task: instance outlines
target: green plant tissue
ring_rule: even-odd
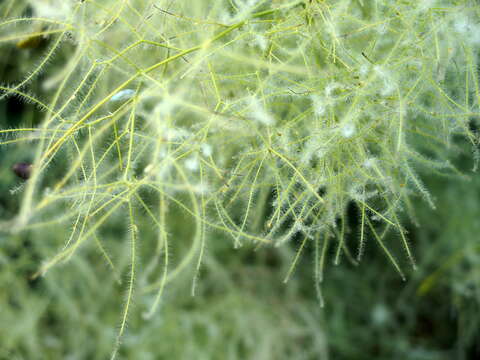
[[[22,104],[22,112],[14,116],[6,110],[0,131],[0,160],[7,165],[2,169],[0,278],[16,292],[1,301],[12,305],[1,320],[16,323],[0,341],[0,358],[158,358],[233,359],[328,358],[328,345],[323,328],[308,317],[329,301],[322,289],[326,269],[333,264],[358,265],[371,246],[380,252],[400,280],[405,280],[416,266],[414,241],[424,241],[420,235],[412,239],[407,228],[412,222],[422,227],[423,216],[418,216],[419,200],[435,215],[440,203],[424,182],[432,174],[463,181],[476,174],[479,157],[479,91],[480,5],[474,0],[218,0],[83,0],[4,0],[0,5],[0,102]],[[157,345],[154,334],[164,327],[173,329],[164,341],[192,333],[173,357],[171,347]],[[229,350],[211,351],[222,344],[200,345],[220,334],[231,338]],[[38,334],[21,339],[25,327],[54,330],[46,336]],[[82,336],[97,336],[97,351],[81,346]],[[157,347],[155,351],[137,354],[139,339]],[[389,313],[379,305],[374,322],[385,323]],[[289,312],[280,304],[302,302],[305,306]],[[464,151],[473,153],[465,161],[454,161],[455,156]],[[270,328],[270,339],[255,327],[263,323]],[[77,337],[71,328],[80,325],[89,330]],[[433,285],[435,276],[418,291],[426,294]],[[263,290],[271,308],[254,296]],[[26,169],[19,180],[9,168]],[[52,300],[41,296],[42,290],[55,296]],[[300,344],[310,344],[302,357]],[[257,318],[255,325],[241,318]],[[45,348],[45,357],[35,353]]]

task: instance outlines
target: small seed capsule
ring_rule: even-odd
[[[30,178],[32,169],[32,164],[23,162],[19,163],[17,163],[13,165],[12,170],[18,177],[24,180],[28,180]]]
[[[17,48],[22,49],[31,49],[39,47],[42,41],[42,37],[38,35],[34,35],[20,40],[16,43]]]

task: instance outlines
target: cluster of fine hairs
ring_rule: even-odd
[[[337,265],[343,257],[356,264],[367,246],[377,244],[403,279],[404,271],[398,258],[384,240],[387,233],[394,233],[412,266],[416,267],[401,214],[414,215],[414,200],[419,196],[435,209],[435,200],[423,185],[416,168],[446,174],[459,173],[448,160],[448,151],[456,150],[451,138],[458,133],[468,138],[475,152],[479,142],[474,125],[478,123],[480,94],[477,67],[480,38],[479,8],[475,1],[414,0],[299,0],[277,1],[255,0],[196,1],[110,0],[64,1],[8,0],[1,5],[0,51],[29,52],[34,60],[15,82],[0,85],[0,98],[15,96],[35,105],[43,120],[34,126],[1,130],[3,146],[23,148],[31,160],[31,175],[17,190],[21,199],[18,215],[2,223],[3,230],[24,230],[70,228],[70,234],[58,252],[42,264],[35,276],[44,275],[51,267],[68,261],[83,246],[97,246],[115,274],[116,261],[102,241],[115,227],[117,238],[129,240],[129,274],[126,299],[118,339],[122,336],[134,291],[141,282],[141,293],[156,293],[145,316],[150,317],[159,305],[165,285],[189,267],[194,269],[192,292],[211,238],[230,238],[235,248],[251,242],[258,247],[295,242],[298,249],[284,280],[290,278],[304,250],[313,245],[315,284],[320,300],[324,266],[330,258]],[[169,254],[177,248],[187,249],[173,263]],[[136,270],[140,257],[145,274]]]

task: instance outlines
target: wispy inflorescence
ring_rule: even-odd
[[[15,84],[2,84],[0,97],[17,96],[38,106],[45,116],[39,127],[18,129],[16,141],[8,141],[9,146],[35,146],[32,174],[24,186],[20,214],[8,224],[11,228],[70,227],[71,234],[61,251],[39,269],[37,276],[70,259],[82,245],[96,246],[110,223],[121,221],[128,225],[127,237],[131,245],[131,278],[120,334],[124,329],[132,293],[137,281],[135,247],[154,249],[142,262],[156,264],[158,276],[143,287],[143,291],[156,293],[149,315],[157,308],[165,285],[191,264],[198,272],[211,233],[228,234],[236,248],[249,241],[259,245],[280,244],[301,238],[298,255],[310,241],[316,248],[315,281],[320,282],[328,253],[336,264],[345,256],[356,262],[370,242],[378,244],[403,278],[401,266],[382,239],[387,232],[395,232],[413,266],[414,261],[400,217],[417,194],[434,207],[435,202],[414,169],[428,166],[444,174],[457,171],[443,158],[454,134],[464,134],[478,147],[478,137],[471,124],[478,121],[480,96],[477,69],[479,42],[479,7],[475,1],[348,1],[311,0],[293,1],[170,1],[128,0],[45,1],[9,0],[1,6],[0,41],[2,52],[31,37],[41,37],[45,45],[43,54]],[[354,207],[358,216],[358,242],[348,238],[348,207]],[[177,232],[170,224],[173,209],[183,212],[189,229]],[[169,250],[189,243],[190,248],[176,265],[169,265]],[[155,226],[157,239],[142,237],[148,227]],[[41,88],[31,86],[41,77]]]

